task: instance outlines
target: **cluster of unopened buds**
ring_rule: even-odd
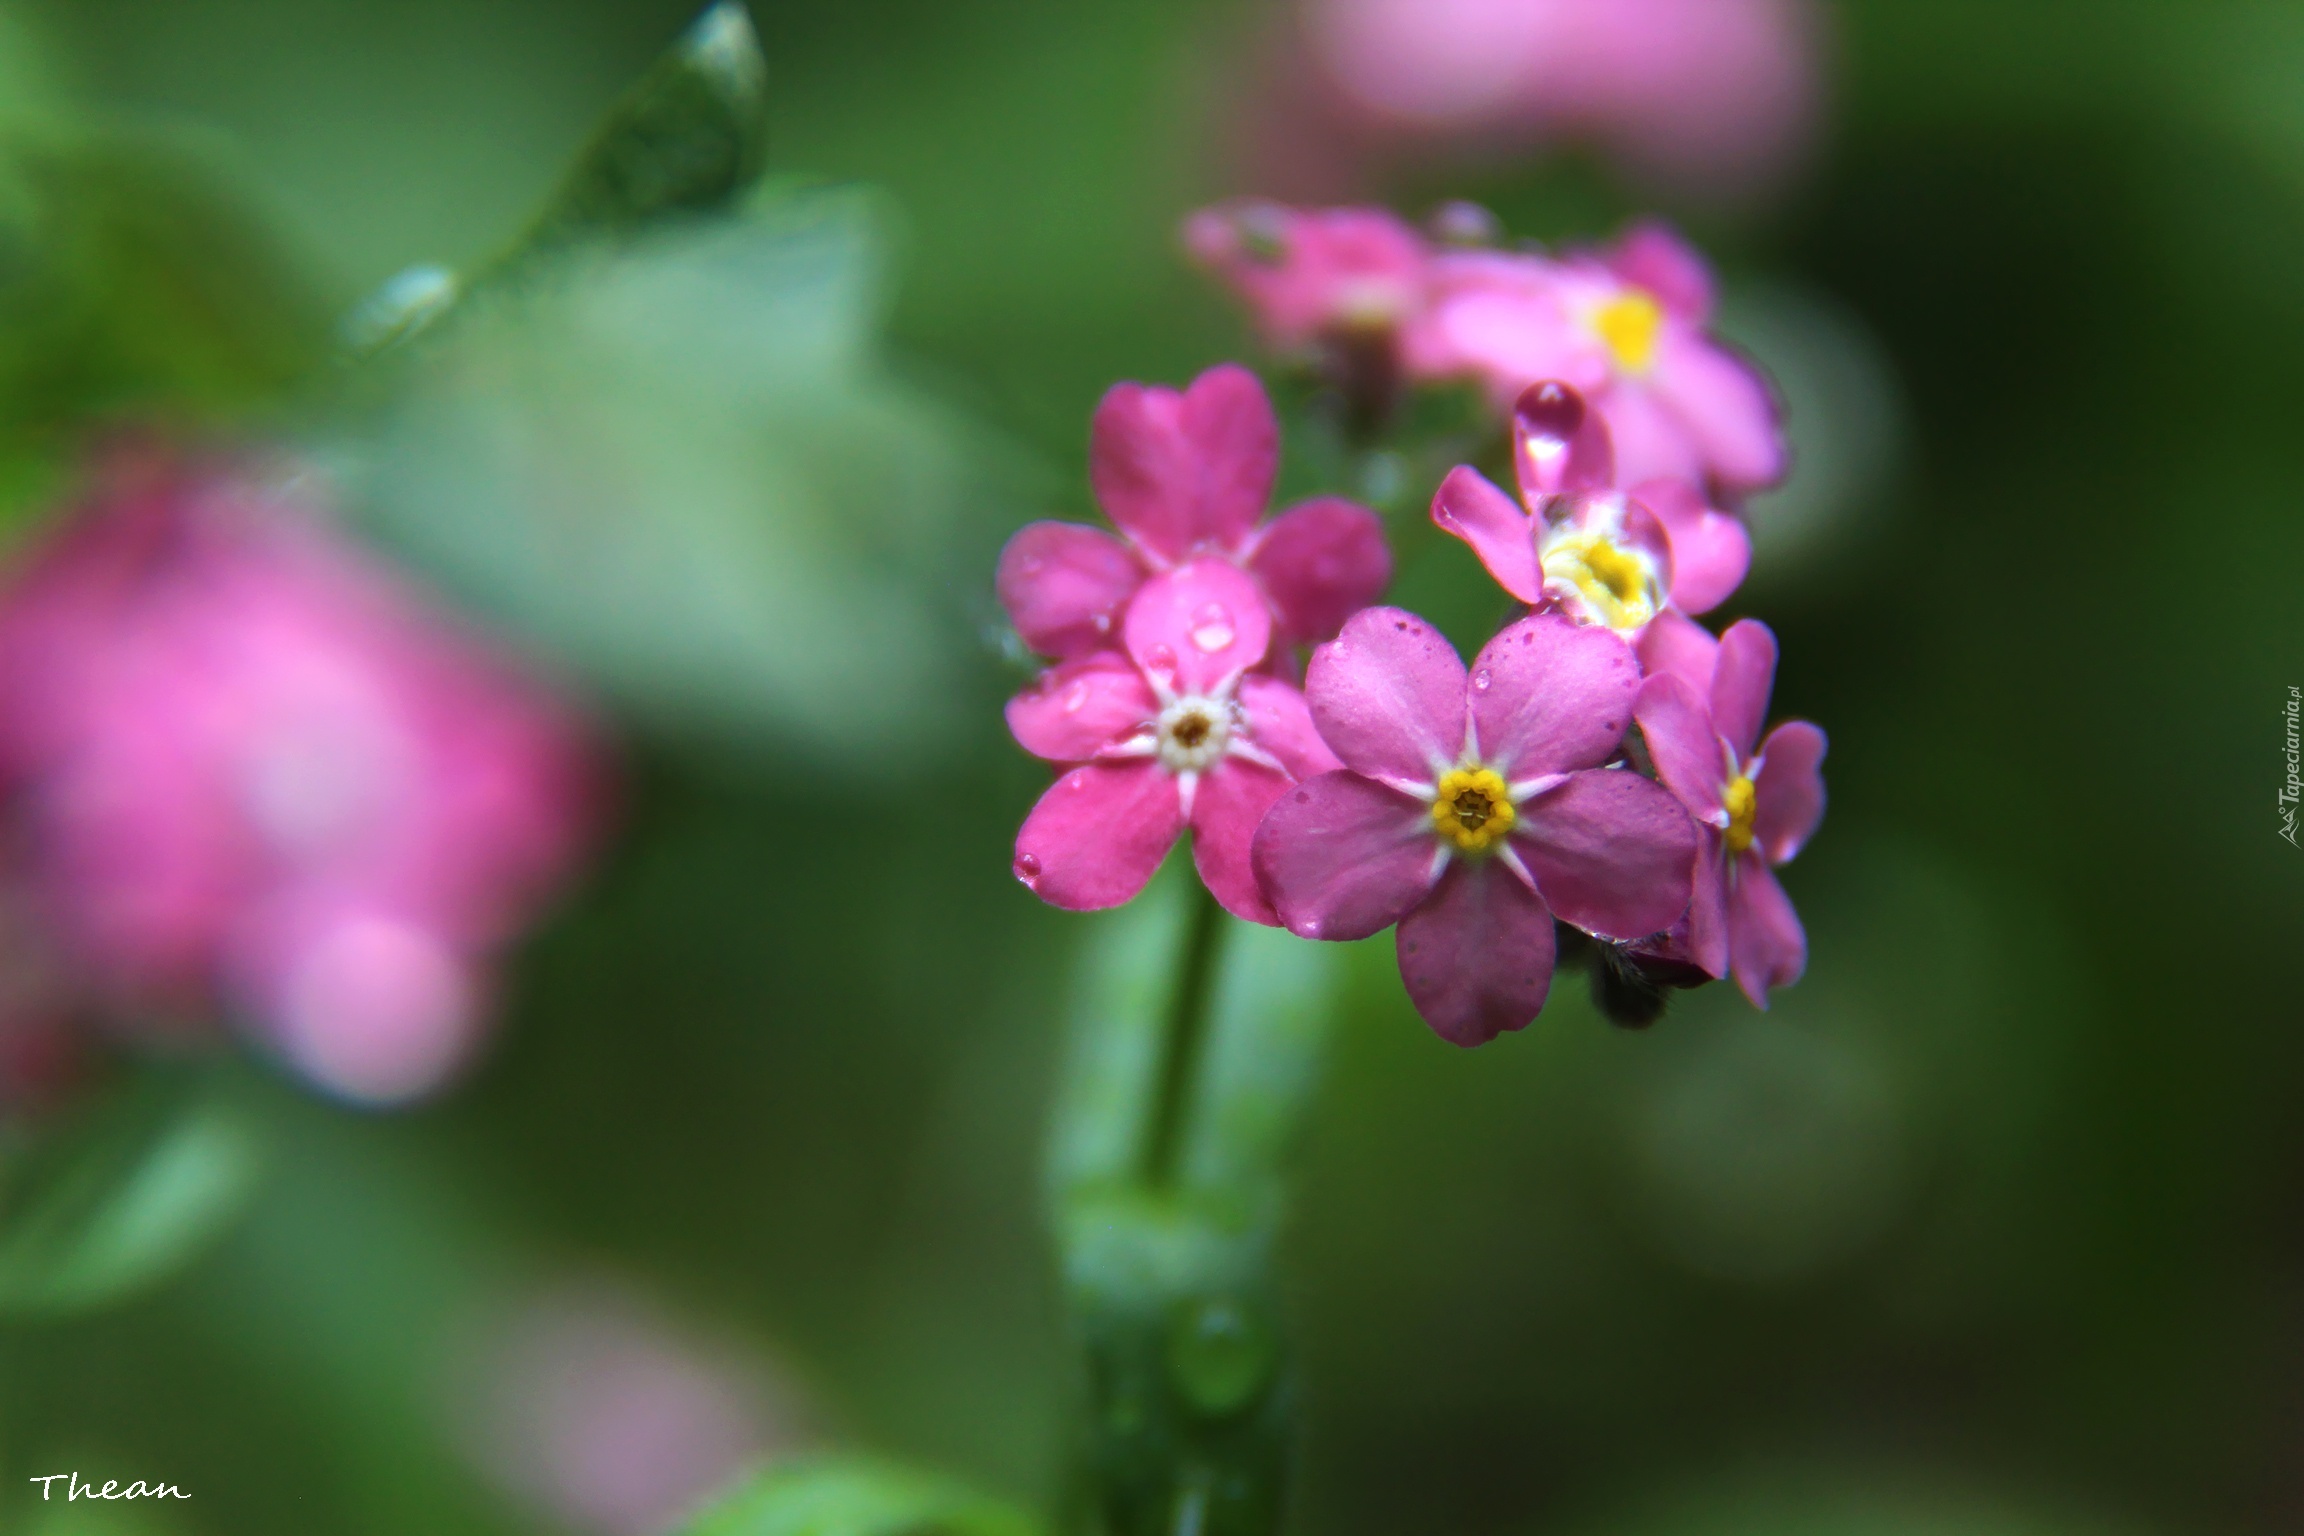
[[[1762,375],[1711,333],[1712,279],[1704,260],[1663,227],[1643,224],[1605,252],[1555,254],[1450,245],[1376,209],[1302,210],[1243,202],[1194,215],[1186,245],[1245,301],[1269,344],[1362,393],[1363,415],[1383,416],[1387,389],[1477,382],[1505,422],[1517,497],[1463,465],[1437,485],[1430,511],[1523,609],[1466,664],[1429,622],[1379,602],[1391,571],[1380,517],[1346,500],[1318,498],[1263,521],[1279,464],[1278,424],[1261,384],[1237,364],[1213,368],[1182,391],[1120,384],[1096,411],[1091,484],[1120,536],[1068,523],[1033,523],[1002,554],[998,591],[1024,643],[1053,663],[1007,710],[1017,742],[1062,770],[1019,832],[1014,870],[1044,901],[1073,911],[1114,907],[1137,895],[1185,828],[1207,890],[1232,914],[1319,940],[1355,940],[1394,926],[1400,972],[1414,1006],[1443,1038],[1473,1046],[1536,1016],[1563,957],[1591,966],[1596,997],[1620,1023],[1653,1020],[1668,989],[1732,975],[1756,1006],[1805,969],[1805,934],[1774,870],[1795,856],[1821,819],[1823,732],[1796,720],[1763,735],[1777,655],[1772,632],[1748,618],[1715,635],[1697,620],[1733,594],[1751,561],[1741,499],[1781,479],[1788,463],[1777,402]]]

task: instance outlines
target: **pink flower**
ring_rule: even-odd
[[[1240,199],[1193,213],[1184,226],[1185,245],[1192,257],[1230,287],[1248,308],[1268,344],[1284,352],[1301,351],[1324,337],[1354,333],[1391,333],[1419,317],[1425,308],[1432,253],[1421,233],[1386,209],[1372,207],[1296,208],[1261,199]]]
[[[1059,664],[1007,705],[1007,720],[1017,741],[1036,756],[1071,767],[1041,798],[1018,833],[1014,867],[1019,880],[1052,905],[1074,911],[1122,905],[1141,890],[1184,827],[1192,827],[1194,861],[1209,890],[1235,916],[1271,925],[1277,920],[1249,867],[1249,841],[1265,812],[1295,779],[1335,767],[1295,687],[1251,669],[1264,659],[1272,624],[1251,579],[1218,560],[1202,560],[1148,580],[1128,609],[1124,630],[1125,654],[1104,651]]]
[[[1788,461],[1777,404],[1761,372],[1707,330],[1713,307],[1712,278],[1700,255],[1660,224],[1637,225],[1609,250],[1554,259],[1525,253],[1464,252],[1436,259],[1437,294],[1419,352],[1423,367],[1438,373],[1469,373],[1483,379],[1500,405],[1508,405],[1533,383],[1558,379],[1582,394],[1609,429],[1622,484],[1669,476],[1732,498],[1781,479]]]
[[[1604,937],[1627,941],[1670,929],[1686,912],[1696,834],[1671,794],[1632,771],[1610,768],[1641,682],[1631,648],[1613,634],[1546,614],[1517,621],[1488,642],[1468,674],[1452,648],[1421,619],[1395,608],[1360,612],[1311,661],[1306,690],[1313,722],[1345,765],[1283,795],[1255,833],[1254,867],[1283,924],[1303,938],[1360,939],[1394,923],[1401,977],[1420,1014],[1444,1038],[1466,1047],[1522,1027],[1542,1009],[1555,965],[1554,916]]]
[[[202,1009],[221,1000],[315,1083],[352,1099],[393,1102],[433,1088],[468,1055],[483,1018],[487,960],[570,869],[590,816],[592,774],[585,734],[561,702],[329,532],[304,501],[237,468],[123,456],[106,465],[106,483],[0,591],[0,762],[46,921],[91,985],[124,1011]]]
[[[1260,522],[1278,469],[1278,426],[1261,383],[1245,369],[1228,363],[1205,372],[1184,392],[1123,382],[1108,392],[1095,413],[1089,474],[1098,499],[1126,539],[1081,525],[1050,521],[1032,523],[1013,536],[1000,557],[996,583],[1002,601],[1024,642],[1039,654],[1067,659],[1107,648],[1130,598],[1149,575],[1209,557],[1231,562],[1251,575],[1283,645],[1330,636],[1350,613],[1376,598],[1390,578],[1390,559],[1378,518],[1368,509],[1331,496],[1300,503],[1268,522]]]
[[[1512,435],[1519,503],[1466,465],[1450,471],[1435,495],[1431,517],[1442,530],[1466,541],[1506,592],[1531,605],[1554,608],[1581,622],[1601,624],[1631,639],[1673,608],[1698,612],[1719,604],[1739,584],[1750,562],[1750,540],[1739,518],[1710,508],[1686,482],[1664,477],[1639,483],[1628,492],[1612,489],[1616,478],[1607,426],[1570,386],[1550,381],[1525,390],[1515,410]]]
[[[1825,797],[1819,769],[1827,747],[1823,731],[1803,720],[1780,724],[1754,752],[1766,714],[1777,656],[1776,640],[1764,624],[1748,619],[1731,626],[1718,642],[1706,688],[1693,688],[1685,673],[1659,672],[1643,684],[1635,713],[1661,780],[1684,804],[1700,828],[1693,896],[1680,947],[1712,977],[1732,973],[1755,1006],[1766,1007],[1768,990],[1796,982],[1805,968],[1806,944],[1800,921],[1772,870],[1794,858],[1821,820]]]

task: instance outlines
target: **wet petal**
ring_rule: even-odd
[[[1246,538],[1267,505],[1278,462],[1278,427],[1261,383],[1243,367],[1229,363],[1206,371],[1184,392],[1130,383],[1115,384],[1098,406],[1092,428],[1091,481],[1100,504],[1117,525],[1154,554],[1169,561],[1183,558],[1198,545],[1230,550]]]
[[[1642,686],[1634,712],[1659,778],[1693,816],[1719,826],[1724,810],[1721,794],[1727,766],[1708,711],[1682,679],[1667,674],[1648,678]]]
[[[1504,591],[1526,604],[1539,601],[1543,593],[1542,576],[1536,560],[1531,521],[1519,504],[1469,466],[1457,466],[1445,477],[1432,502],[1431,516],[1435,526],[1467,543]]]
[[[1748,571],[1751,555],[1750,537],[1740,517],[1711,508],[1693,486],[1681,480],[1661,479],[1643,482],[1630,494],[1654,513],[1666,528],[1673,559],[1672,599],[1682,611],[1692,614],[1707,612],[1733,593]]]
[[[1127,651],[1150,678],[1183,693],[1203,693],[1263,660],[1269,645],[1271,621],[1263,596],[1249,576],[1229,562],[1207,558],[1147,580],[1129,605],[1123,627]]]
[[[1253,870],[1282,923],[1300,937],[1342,940],[1364,938],[1399,920],[1429,892],[1436,842],[1426,805],[1347,770],[1311,778],[1278,799],[1255,832],[1252,848]]]
[[[1102,652],[1062,663],[1044,672],[1033,687],[1013,697],[1006,706],[1007,723],[1019,744],[1034,755],[1056,762],[1080,763],[1151,723],[1159,703],[1133,662],[1116,652]]]
[[[1736,980],[1755,1007],[1766,1009],[1770,990],[1795,983],[1804,972],[1806,955],[1805,935],[1800,920],[1773,871],[1760,858],[1749,852],[1736,858],[1730,874],[1729,917],[1732,967]]]
[[[1259,825],[1275,802],[1293,786],[1288,776],[1233,757],[1200,777],[1191,813],[1194,864],[1208,889],[1225,909],[1243,920],[1277,926],[1280,920],[1257,880],[1251,862],[1251,844]]]
[[[1825,790],[1819,771],[1827,746],[1823,730],[1806,721],[1791,721],[1776,728],[1762,746],[1763,767],[1755,782],[1755,845],[1772,865],[1786,863],[1796,856],[1820,822],[1825,806]]]
[[[1782,480],[1788,464],[1788,449],[1782,433],[1780,410],[1767,383],[1755,364],[1710,336],[1691,331],[1669,339],[1650,383],[1698,453],[1709,475],[1730,491],[1757,490]]]
[[[1403,982],[1420,1015],[1443,1038],[1462,1047],[1477,1046],[1503,1032],[1521,1029],[1539,1014],[1547,997],[1555,962],[1552,914],[1526,885],[1495,861],[1452,864],[1429,899],[1400,921],[1395,948]]]
[[[1124,603],[1146,576],[1142,562],[1125,543],[1099,530],[1071,523],[1045,521],[1029,524],[1010,539],[999,560],[996,582],[998,596],[1027,647],[1044,656],[1067,657],[1111,645]]]
[[[1668,609],[1643,630],[1635,646],[1644,672],[1651,676],[1668,674],[1681,678],[1707,706],[1710,698],[1718,643],[1709,632],[1677,610]]]
[[[1608,489],[1615,485],[1615,455],[1607,424],[1598,413],[1590,411],[1582,394],[1561,380],[1549,380],[1530,385],[1516,401],[1512,433],[1517,483],[1523,498],[1533,507],[1538,497],[1566,491]]]
[[[1603,627],[1578,625],[1556,614],[1540,614],[1513,623],[1492,639],[1475,660],[1471,676],[1471,699],[1481,759],[1514,781],[1596,765],[1612,755],[1630,722],[1641,682],[1637,660],[1628,643]]]
[[[1720,639],[1710,692],[1711,712],[1715,729],[1734,751],[1740,765],[1751,759],[1769,705],[1778,653],[1776,640],[1766,624],[1747,618],[1731,626]]]
[[[1277,516],[1265,529],[1248,566],[1261,582],[1278,615],[1280,631],[1291,641],[1323,640],[1333,636],[1351,614],[1379,599],[1391,576],[1391,559],[1379,517],[1367,508],[1341,498],[1324,497],[1302,503]]]
[[[1456,760],[1464,745],[1466,673],[1449,642],[1423,620],[1398,608],[1365,608],[1346,624],[1336,640],[1316,649],[1307,672],[1306,695],[1321,735],[1344,763],[1368,775],[1427,783]]]
[[[1245,720],[1244,732],[1249,743],[1277,759],[1292,777],[1302,780],[1341,767],[1341,763],[1320,736],[1301,691],[1286,682],[1261,674],[1251,674],[1242,680],[1238,697]]]
[[[1511,842],[1534,876],[1545,901],[1563,919],[1604,937],[1632,941],[1673,927],[1689,908],[1696,846],[1695,827],[1679,803],[1662,787],[1628,770],[1593,770],[1571,774],[1565,783],[1524,803]]]
[[[1145,886],[1184,825],[1175,778],[1148,762],[1083,766],[1064,775],[1041,798],[1024,823],[1016,842],[1014,868],[1019,879],[1049,904],[1069,910],[1097,910],[1125,904]]]

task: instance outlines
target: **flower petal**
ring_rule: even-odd
[[[1460,756],[1465,732],[1466,671],[1448,641],[1421,618],[1394,607],[1364,609],[1345,624],[1337,639],[1315,650],[1307,672],[1306,697],[1322,737],[1346,765],[1368,775],[1408,782],[1429,782]]]
[[[1099,404],[1093,420],[1090,474],[1099,503],[1118,526],[1160,559],[1179,560],[1201,545],[1230,551],[1246,538],[1267,505],[1278,462],[1278,426],[1262,385],[1251,372],[1233,363],[1207,370],[1183,392],[1131,383],[1116,384]]]
[[[1672,599],[1677,607],[1690,614],[1706,612],[1730,596],[1748,572],[1751,555],[1750,537],[1740,517],[1708,507],[1700,493],[1686,481],[1656,478],[1633,489],[1632,498],[1647,506],[1666,527],[1673,559]]]
[[[1251,674],[1242,679],[1238,698],[1245,721],[1245,734],[1249,743],[1276,758],[1293,778],[1304,779],[1340,768],[1340,762],[1319,735],[1302,692],[1290,684],[1263,674]]]
[[[1150,679],[1182,693],[1206,693],[1264,659],[1270,640],[1271,620],[1263,595],[1249,576],[1225,560],[1205,559],[1149,579],[1130,603],[1123,626],[1126,649]]]
[[[1634,711],[1659,779],[1694,817],[1718,825],[1725,812],[1721,796],[1726,765],[1708,710],[1682,679],[1665,674],[1645,679]]]
[[[1717,979],[1729,974],[1731,949],[1728,907],[1728,859],[1724,840],[1717,830],[1700,825],[1697,829],[1698,846],[1689,911],[1685,924],[1689,957],[1709,975]]]
[[[1699,326],[1709,319],[1715,302],[1713,278],[1707,261],[1669,226],[1658,220],[1643,220],[1633,225],[1604,255],[1605,263],[1618,277],[1651,293],[1674,317]]]
[[[1522,498],[1533,508],[1539,497],[1567,491],[1608,489],[1616,484],[1615,453],[1606,422],[1598,413],[1589,410],[1583,395],[1559,379],[1530,384],[1516,402],[1512,432],[1516,479]]]
[[[1546,1001],[1555,963],[1552,915],[1524,883],[1494,861],[1453,864],[1429,899],[1400,921],[1395,947],[1403,982],[1420,1015],[1443,1038],[1461,1047],[1479,1046],[1503,1032],[1521,1029],[1536,1017]]]
[[[1680,418],[1658,397],[1654,373],[1642,378],[1621,380],[1591,398],[1594,410],[1604,418],[1614,442],[1619,480],[1628,486],[1659,478],[1674,478],[1700,482],[1706,479],[1707,464],[1696,441]]]
[[[1064,775],[1043,795],[1025,821],[1016,841],[1014,869],[1019,879],[1050,905],[1069,910],[1097,910],[1120,905],[1133,898],[1147,883],[1184,825],[1176,779],[1150,762],[1082,766]]]
[[[1729,916],[1732,969],[1739,985],[1756,1008],[1766,1009],[1769,990],[1795,983],[1805,971],[1806,947],[1803,926],[1776,876],[1762,859],[1749,852],[1736,858],[1730,875]]]
[[[1349,771],[1336,771],[1306,781],[1276,801],[1256,831],[1252,846],[1253,870],[1282,923],[1301,938],[1341,940],[1364,938],[1399,920],[1430,892],[1436,842],[1427,808],[1410,797]]]
[[[1675,609],[1667,609],[1644,629],[1635,645],[1644,673],[1652,676],[1666,674],[1680,677],[1707,705],[1711,694],[1718,642],[1707,630]]]
[[[1594,770],[1572,773],[1564,782],[1524,803],[1511,842],[1530,870],[1546,903],[1563,919],[1604,937],[1630,941],[1672,928],[1689,908],[1696,847],[1695,826],[1677,801],[1660,786],[1628,770]]]
[[[1473,664],[1471,696],[1480,758],[1512,781],[1594,766],[1610,757],[1628,727],[1641,683],[1637,659],[1628,643],[1604,627],[1578,625],[1556,614],[1538,614],[1505,627],[1485,646]]]
[[[1253,837],[1268,811],[1294,785],[1286,775],[1232,757],[1200,776],[1190,816],[1195,866],[1208,889],[1228,912],[1244,920],[1276,927],[1279,917],[1255,877],[1251,857]]]
[[[1292,641],[1316,641],[1332,637],[1352,613],[1380,598],[1393,569],[1380,520],[1372,510],[1341,498],[1325,497],[1303,502],[1278,515],[1264,530],[1248,566],[1262,583],[1279,619],[1279,631]]]
[[[1733,750],[1740,765],[1750,760],[1768,709],[1778,654],[1777,641],[1767,626],[1758,620],[1744,619],[1729,627],[1720,638],[1710,692],[1711,712],[1715,729]]]
[[[1755,845],[1771,864],[1783,864],[1796,856],[1820,822],[1825,806],[1825,790],[1819,771],[1827,746],[1824,731],[1807,721],[1789,721],[1770,733],[1761,750],[1763,765],[1755,783]]]
[[[1043,521],[1029,524],[1010,539],[999,559],[996,581],[998,596],[1026,645],[1042,656],[1068,657],[1110,645],[1125,602],[1145,578],[1145,567],[1129,545],[1097,529],[1063,522]]]
[[[1531,521],[1518,503],[1469,466],[1457,466],[1445,477],[1435,495],[1430,512],[1434,525],[1468,544],[1494,579],[1512,596],[1525,603],[1536,603],[1543,596],[1543,581],[1535,553]]]
[[[1007,722],[1017,742],[1032,754],[1055,762],[1082,763],[1094,757],[1099,751],[1149,725],[1158,712],[1157,700],[1132,661],[1116,652],[1099,652],[1056,665],[1043,672],[1033,687],[1011,698],[1006,707]]]
[[[1731,492],[1758,490],[1782,480],[1788,465],[1788,449],[1783,436],[1780,410],[1768,383],[1755,364],[1708,334],[1690,330],[1667,338],[1650,384],[1699,454],[1709,476]]]

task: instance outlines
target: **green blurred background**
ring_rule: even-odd
[[[1831,107],[1816,164],[1769,208],[1688,218],[1727,273],[1728,325],[1785,379],[1809,488],[1759,510],[1761,562],[1729,613],[1762,613],[1783,639],[1777,709],[1827,726],[1832,814],[1786,883],[1810,925],[1810,976],[1765,1016],[1711,987],[1643,1035],[1611,1031],[1569,986],[1533,1028],[1470,1054],[1439,1043],[1407,1007],[1384,939],[1363,947],[1302,1171],[1290,1255],[1309,1410],[1298,1529],[1752,1536],[2285,1531],[2304,1527],[2304,861],[2275,835],[2282,700],[2303,679],[2304,5],[1847,0],[1832,7]],[[780,660],[737,731],[630,711],[621,830],[596,874],[518,957],[498,1044],[471,1082],[431,1108],[379,1117],[321,1107],[255,1066],[233,1088],[270,1123],[269,1174],[249,1215],[188,1274],[118,1310],[0,1332],[0,1530],[441,1535],[558,1530],[476,1467],[455,1401],[477,1319],[570,1275],[620,1287],[780,1392],[779,1433],[887,1448],[1051,1506],[1062,1474],[1066,1371],[1035,1174],[1079,919],[1041,908],[1008,875],[1009,839],[1042,780],[997,721],[1015,673],[985,638],[991,553],[1030,516],[1086,516],[1085,421],[1112,379],[1178,380],[1250,343],[1175,250],[1178,217],[1234,185],[1219,125],[1263,13],[1209,0],[754,3],[771,74],[773,167],[876,185],[865,219],[882,265],[839,301],[888,326],[818,489],[833,510],[790,548],[702,490],[689,560],[741,559],[853,583],[812,610],[797,590],[728,621]],[[270,229],[282,312],[334,313],[413,261],[475,265],[512,238],[603,109],[689,19],[683,0],[54,0],[7,10],[0,113],[17,124],[77,119],[163,143]],[[1642,202],[1591,165],[1549,160],[1430,172],[1393,188],[1405,206],[1476,195],[1522,234],[1602,234]],[[443,583],[551,635],[559,610],[453,528],[386,523]],[[1476,640],[1494,597],[1464,551],[1401,526],[1399,599]],[[64,1470],[181,1482],[192,1501],[100,1517],[38,1505],[24,1478]],[[613,420],[699,453],[636,401],[603,400]],[[758,447],[742,416],[700,428],[735,463]],[[968,475],[904,459],[925,431]],[[483,367],[450,402],[508,394]]]

